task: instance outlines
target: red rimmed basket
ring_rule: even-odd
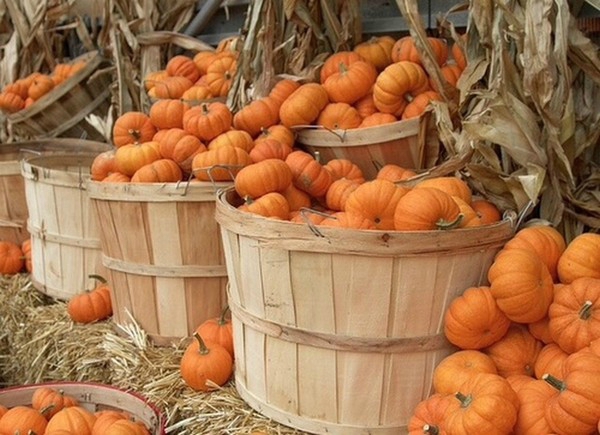
[[[111,410],[124,411],[130,414],[134,420],[145,424],[151,435],[166,435],[166,418],[160,409],[138,393],[128,391],[112,386],[95,383],[61,381],[10,387],[0,390],[0,404],[10,408],[16,406],[30,406],[32,397],[35,390],[42,387],[46,387],[64,391],[64,393],[73,396],[78,400],[80,405],[92,412],[104,410]]]

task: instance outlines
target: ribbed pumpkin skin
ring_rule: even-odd
[[[315,124],[320,125],[331,130],[335,130],[340,129],[345,130],[358,128],[362,121],[362,119],[355,108],[347,103],[343,103],[329,103],[324,107],[316,119]]]
[[[234,114],[233,121],[233,125],[236,129],[245,131],[253,137],[257,136],[261,133],[262,129],[266,129],[279,122],[279,112],[281,103],[270,97],[265,97],[253,101]]]
[[[491,345],[483,351],[492,358],[497,368],[498,374],[504,377],[521,374],[534,377],[535,362],[542,348],[542,343],[535,339],[524,325],[512,324],[506,334],[502,338]]]
[[[30,430],[37,434],[43,434],[47,427],[47,421],[45,417],[36,410],[27,406],[14,406],[6,411],[0,418],[0,435],[14,435],[17,433],[28,434]]]
[[[126,112],[117,118],[113,126],[113,143],[115,147],[136,143],[144,143],[152,140],[157,130],[151,121],[149,115],[142,112]]]
[[[600,234],[590,233],[582,233],[573,239],[568,245],[558,261],[557,270],[560,282],[567,284],[581,277],[585,277],[600,278]]]
[[[216,137],[220,134],[230,129],[232,125],[233,115],[229,108],[224,103],[218,102],[214,102],[209,104],[205,103],[194,107],[186,111],[183,117],[183,129],[187,132],[197,137],[204,142],[208,142]]]
[[[436,177],[423,180],[416,184],[414,188],[435,188],[444,192],[451,196],[456,196],[460,198],[468,204],[470,204],[472,200],[472,193],[467,183],[460,178],[451,176],[443,176],[441,177]]]
[[[391,52],[396,40],[390,36],[386,35],[383,36],[373,37],[368,40],[358,44],[354,47],[353,51],[359,54],[363,58],[375,66],[378,71],[382,71],[387,66],[392,63]]]
[[[548,310],[550,333],[555,342],[567,353],[574,353],[589,345],[594,340],[600,338],[600,279],[583,277],[575,280],[569,284],[559,287],[554,294],[554,299]]]
[[[543,374],[548,373],[559,378],[563,378],[564,376],[563,365],[569,355],[564,351],[555,343],[551,343],[544,346],[541,350],[536,360],[534,369],[536,379],[542,379]]]
[[[119,147],[116,151],[115,156],[115,164],[118,171],[130,177],[140,168],[161,158],[159,148],[160,146],[158,142],[151,141],[137,144],[130,144]]]
[[[418,189],[414,188],[405,194],[398,203],[394,215],[394,228],[398,231],[428,231],[444,229],[459,224],[460,220],[460,209],[450,195],[436,188],[423,187]]]
[[[537,255],[528,250],[522,249],[502,249],[497,255],[488,272],[488,278],[492,294],[501,310],[514,322],[527,323],[535,322],[542,319],[546,314],[554,296],[554,286],[552,278],[547,268]]]
[[[213,388],[206,383],[209,380],[218,385],[224,385],[230,377],[232,373],[233,360],[228,351],[223,347],[215,343],[209,342],[204,342],[196,332],[194,336],[196,339],[188,345],[180,361],[180,370],[182,378],[188,386],[197,391],[208,391]]]
[[[285,197],[280,192],[270,192],[238,207],[240,210],[259,215],[264,217],[273,218],[284,220],[288,220],[290,215],[290,210],[289,205]]]
[[[462,383],[471,376],[476,373],[486,373],[497,374],[497,369],[495,364],[491,358],[483,352],[476,350],[460,350],[446,357],[436,366],[433,376],[433,383],[435,392],[442,394],[452,394],[459,390]]]
[[[324,62],[320,72],[320,83],[323,84],[331,75],[339,72],[341,64],[350,65],[355,62],[362,61],[365,59],[356,52],[352,51],[340,51],[330,55]]]
[[[553,396],[554,392],[552,388],[545,382],[541,380],[534,380],[523,386],[517,393],[520,404],[519,411],[514,433],[525,435],[530,435],[549,434],[553,432],[548,423],[545,417],[546,402]]]
[[[450,402],[449,398],[441,394],[434,394],[417,404],[409,421],[408,426],[409,434],[422,435],[424,425],[434,426],[441,430],[438,435],[446,435],[447,433],[443,428],[443,421],[446,410]]]
[[[302,85],[291,94],[281,105],[279,113],[281,122],[283,125],[289,128],[300,125],[311,125],[317,118],[322,109],[329,103],[329,98],[327,93],[323,86],[317,83],[307,83]]]
[[[381,112],[393,114],[400,117],[408,102],[406,97],[417,95],[425,90],[429,89],[429,82],[426,74],[422,67],[415,63],[407,61],[393,63],[380,73],[377,78],[373,88],[373,98],[376,108]]]
[[[367,62],[358,61],[348,65],[341,63],[338,71],[330,75],[323,84],[331,102],[352,104],[360,99],[369,93],[377,77],[377,71],[373,65]]]
[[[301,190],[316,198],[324,196],[332,182],[331,174],[326,170],[322,164],[318,162],[309,154],[300,150],[291,152],[287,157],[285,161],[291,169],[293,177],[293,182],[296,187]]]
[[[192,162],[192,170],[196,178],[202,181],[231,181],[242,168],[252,163],[248,153],[243,149],[227,145],[196,154]]]
[[[90,323],[104,319],[112,315],[112,306],[109,287],[104,284],[101,284],[92,291],[76,295],[71,298],[67,305],[67,311],[70,317],[74,322],[85,323]]]
[[[154,126],[160,129],[181,128],[183,127],[183,115],[190,107],[189,105],[178,99],[166,99],[162,100],[159,100],[153,103],[150,109],[149,115],[152,123]]]
[[[451,302],[444,316],[444,332],[449,341],[462,349],[482,349],[493,344],[502,338],[509,329],[511,322],[499,308],[488,287],[468,287],[463,293]]]
[[[0,242],[0,274],[7,275],[13,275],[19,272],[23,269],[25,261],[23,252],[22,251],[20,245],[10,241],[6,240]]]
[[[413,36],[406,36],[397,40],[392,48],[391,56],[393,62],[406,61],[411,61],[422,65],[422,60],[420,52],[417,48]],[[439,38],[432,37],[428,37],[427,40],[429,43],[435,59],[440,67],[445,64],[448,58],[449,49],[445,41]]]
[[[271,192],[283,192],[292,182],[292,172],[288,165],[283,161],[278,159],[269,159],[247,166],[239,171],[235,179],[234,185],[237,193],[243,198],[249,197],[256,198]]]
[[[52,434],[53,430],[67,429],[79,435],[91,435],[96,416],[86,409],[79,406],[71,406],[63,409],[54,416],[48,423],[46,430],[46,434]]]
[[[183,172],[179,165],[173,159],[160,159],[142,167],[135,172],[131,178],[131,182],[136,183],[168,183],[180,181],[183,179]]]
[[[390,230],[394,229],[394,215],[397,205],[403,196],[407,194],[408,189],[398,186],[393,183],[386,180],[373,180],[362,184],[350,194],[345,203],[344,208],[346,212],[356,214],[364,217],[370,220],[374,225],[376,229],[383,230]]]
[[[65,407],[78,405],[78,402],[76,398],[67,394],[62,391],[47,387],[36,388],[32,396],[32,400],[31,407],[39,411],[45,410],[44,415],[48,421],[57,413]],[[49,405],[51,408],[46,409]]]

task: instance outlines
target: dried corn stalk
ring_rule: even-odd
[[[359,0],[257,0],[250,3],[246,22],[242,31],[243,38],[239,65],[229,97],[228,105],[235,110],[245,105],[248,101],[264,96],[271,87],[276,75],[282,74],[302,77],[311,80],[316,78],[316,71],[327,55],[333,52],[350,49],[360,40],[362,31],[361,26]]]
[[[504,207],[517,210],[523,217],[540,217],[560,227],[568,240],[585,230],[600,230],[600,189],[597,163],[600,114],[600,63],[596,45],[580,32],[566,0],[489,0],[484,2],[472,1],[469,6],[468,41],[466,48],[468,65],[459,82],[460,96],[456,122],[455,113],[438,105],[436,111],[441,138],[449,155],[464,162],[461,172],[470,179],[475,188]],[[410,25],[411,33],[425,49],[424,32],[414,16],[417,2],[410,0],[396,0]],[[438,68],[429,62],[424,65],[430,74]],[[452,29],[452,25],[445,22],[442,26]]]

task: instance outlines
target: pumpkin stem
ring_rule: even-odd
[[[550,374],[547,373],[542,376],[542,380],[546,381],[549,384],[556,389],[561,392],[566,391],[567,387],[566,383]]]
[[[592,314],[593,302],[588,300],[583,304],[583,305],[579,312],[579,315],[580,319],[585,320],[589,320]]]
[[[135,140],[135,142],[139,141],[139,140],[141,137],[141,133],[139,130],[135,129],[129,129],[128,132],[128,134],[132,136]]]
[[[56,405],[54,404],[50,404],[45,407],[41,408],[39,412],[44,416],[46,417],[46,414],[51,411],[51,410],[55,408]]]
[[[229,310],[229,305],[226,305],[222,311],[220,316],[219,318],[218,325],[221,326],[226,325],[228,322],[226,318],[225,317],[227,313]]]
[[[210,350],[206,345],[199,333],[195,332],[194,331],[193,337],[198,341],[199,345],[199,353],[202,355],[208,355],[210,352]]]
[[[469,407],[472,402],[473,399],[471,395],[466,396],[460,392],[456,392],[454,395],[461,403],[461,408],[465,408]]]
[[[439,230],[450,230],[455,228],[459,226],[462,221],[463,217],[464,219],[464,214],[460,213],[454,221],[450,222],[441,219],[436,222],[436,225]]]
[[[344,62],[340,62],[339,65],[339,73],[342,74],[346,74],[348,71],[348,67]]]
[[[107,280],[103,277],[101,275],[95,274],[91,274],[87,276],[89,277],[88,278],[97,280],[98,281],[103,284],[107,284]]]
[[[425,424],[423,427],[423,432],[424,434],[433,435],[439,435],[440,432],[438,427],[433,425]]]
[[[208,103],[202,103],[201,106],[202,111],[203,115],[207,115],[209,112]]]

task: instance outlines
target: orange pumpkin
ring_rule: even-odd
[[[231,376],[233,368],[233,361],[231,356],[227,350],[222,346],[215,343],[205,342],[198,333],[194,333],[194,341],[188,345],[180,361],[180,370],[182,378],[188,386],[197,391],[208,391],[214,388],[211,383],[221,386],[225,384]]]
[[[470,377],[477,373],[484,373],[497,374],[497,369],[493,360],[483,352],[475,350],[460,350],[444,358],[435,368],[433,374],[433,384],[435,392],[441,394],[452,394],[460,390],[461,385]]]
[[[460,198],[468,204],[470,204],[472,199],[472,192],[467,183],[461,178],[454,176],[441,176],[420,180],[415,186],[415,188],[435,188],[444,192],[451,196],[455,196]]]
[[[21,244],[21,249],[23,253],[23,256],[25,264],[25,269],[28,273],[32,273],[33,266],[32,265],[32,243],[31,238],[26,238]]]
[[[154,87],[157,83],[163,81],[169,75],[166,70],[159,70],[150,72],[145,76],[144,81],[144,87],[147,92]]]
[[[290,79],[281,79],[274,85],[270,92],[268,96],[272,98],[279,106],[300,86],[300,82]]]
[[[230,90],[235,72],[237,68],[237,62],[234,56],[220,56],[212,61],[207,69],[205,76],[206,85],[214,96],[226,96]]]
[[[334,181],[341,178],[345,178],[356,183],[361,184],[366,181],[364,177],[363,173],[359,166],[347,159],[341,158],[336,158],[327,162],[324,166],[331,174]]]
[[[113,126],[113,143],[116,148],[133,143],[141,143],[151,141],[156,133],[156,128],[152,123],[149,116],[142,112],[133,111],[131,112],[126,112],[117,118]]]
[[[187,133],[183,130],[178,128],[164,130],[165,134],[159,139],[159,152],[162,157],[173,160],[181,169],[184,175],[190,174],[192,170],[192,163],[194,158],[198,153],[205,152],[207,148],[197,137]]]
[[[542,347],[542,348],[536,359],[534,369],[535,377],[540,380],[544,374],[548,373],[560,379],[564,377],[564,373],[563,366],[569,354],[563,350],[556,343],[551,343]]]
[[[120,172],[130,177],[142,167],[155,161],[161,158],[159,148],[160,146],[158,142],[150,141],[151,142],[137,143],[121,146],[116,150],[115,157],[115,164],[118,172]]]
[[[55,415],[48,423],[46,430],[46,434],[51,435],[54,431],[63,430],[69,430],[71,433],[81,435],[91,435],[93,426],[97,417],[85,408],[81,406],[71,406],[64,408]]]
[[[160,81],[156,82],[152,88],[148,91],[148,95],[152,98],[163,99],[180,99],[187,90],[193,86],[194,82],[183,76],[167,76]]]
[[[447,408],[444,417],[444,425],[449,434],[510,434],[516,422],[519,404],[517,396],[506,379],[498,375],[487,373],[477,373],[465,381],[454,395]]]
[[[248,132],[243,130],[232,129],[222,133],[213,139],[209,142],[207,148],[211,150],[225,145],[237,147],[244,149],[247,153],[251,151],[255,144],[255,143],[252,137]]]
[[[451,87],[456,87],[459,80],[462,74],[463,69],[458,66],[459,65],[453,64],[447,64],[439,68],[442,76]],[[439,92],[437,85],[434,80],[430,78],[430,86],[434,91]]]
[[[394,215],[397,205],[403,196],[407,194],[408,189],[397,186],[393,183],[386,180],[372,180],[362,184],[349,195],[344,208],[346,212],[359,215],[371,220],[377,230],[390,230],[394,229]]]
[[[341,211],[332,214],[320,222],[319,226],[364,230],[376,229],[374,223],[369,219],[362,215]]]
[[[14,113],[19,111],[25,108],[25,100],[21,97],[15,93],[3,91],[0,95],[0,109],[8,113]]]
[[[8,240],[0,240],[0,274],[5,275],[14,275],[20,272],[24,266],[24,254],[19,244]]]
[[[20,406],[14,406],[7,410],[0,419],[0,435],[31,434],[44,434],[48,424],[46,418],[38,411],[28,406],[18,405]]]
[[[186,111],[183,116],[183,129],[187,132],[197,137],[202,141],[207,142],[213,139],[222,133],[230,129],[232,125],[233,115],[229,108],[226,104],[219,102],[205,103],[194,107]]]
[[[43,96],[49,93],[55,86],[54,82],[51,77],[45,74],[41,74],[34,78],[28,89],[28,96],[35,101],[39,99]]]
[[[353,51],[357,53],[364,59],[374,65],[378,71],[382,71],[387,66],[392,63],[392,56],[391,58],[392,49],[396,41],[391,36],[386,35],[382,36],[375,36],[365,41],[358,44],[354,47]]]
[[[486,348],[485,353],[492,358],[498,370],[498,374],[504,377],[520,374],[534,376],[535,363],[542,348],[542,343],[535,339],[524,325],[512,324],[506,334],[502,338]]]
[[[446,230],[454,228],[460,224],[462,217],[459,207],[448,193],[432,187],[423,187],[418,189],[414,188],[405,194],[398,203],[393,218],[394,228],[399,231],[419,231]]]
[[[241,169],[236,176],[234,184],[236,192],[243,198],[249,197],[252,198],[257,198],[271,192],[281,192],[287,189],[292,182],[292,172],[290,168],[283,160],[277,159],[266,159],[259,162],[247,166]]]
[[[313,123],[318,117],[323,108],[329,103],[329,97],[324,87],[317,83],[306,83],[297,88],[281,105],[279,112],[281,123],[289,128],[300,125],[308,125]]]
[[[261,134],[255,138],[254,142],[257,144],[261,141],[267,139],[275,139],[285,144],[291,148],[293,148],[295,141],[295,133],[289,128],[281,124],[277,124],[265,129],[261,129]]]
[[[406,36],[397,40],[392,48],[391,55],[393,62],[410,61],[422,65],[421,52],[417,49],[414,38],[411,36]],[[448,45],[443,39],[432,37],[428,37],[427,40],[432,51],[432,53],[439,66],[441,66],[445,64],[448,58]]]
[[[589,345],[592,341],[600,337],[600,279],[583,277],[575,280],[569,284],[557,288],[554,294],[554,298],[548,310],[549,324],[549,330],[554,342],[560,346],[566,353],[574,353]]]
[[[370,127],[379,126],[396,122],[399,120],[392,114],[388,113],[375,112],[362,119],[361,123],[359,124],[358,128],[366,128]]]
[[[318,162],[309,154],[303,151],[298,150],[292,152],[287,156],[285,161],[292,171],[294,185],[299,189],[307,193],[315,198],[321,197],[325,195],[332,181],[331,174],[326,170],[322,164]]]
[[[362,121],[362,119],[354,107],[346,103],[328,103],[319,114],[315,122],[316,125],[319,125],[331,130],[343,129],[344,130],[358,128]]]
[[[63,390],[46,387],[39,387],[34,390],[31,401],[31,407],[36,410],[40,411],[48,421],[57,413],[64,408],[70,406],[78,406],[78,400],[74,397],[64,392]]]
[[[378,110],[374,102],[372,89],[369,93],[359,100],[354,103],[353,105],[357,110],[360,116],[364,119],[373,114],[377,112]]]
[[[440,94],[434,91],[426,91],[417,95],[407,104],[402,113],[401,119],[404,120],[415,118],[421,116],[425,112],[431,101],[442,101],[442,98]]]
[[[187,78],[192,82],[196,82],[201,74],[193,59],[184,55],[177,55],[170,58],[167,63],[166,68],[167,73],[171,76],[182,76]]]
[[[189,88],[182,94],[181,99],[185,101],[199,101],[208,100],[214,98],[214,96],[206,85],[199,85],[195,84]]]
[[[92,180],[96,181],[100,181],[102,180],[111,173],[116,171],[115,154],[115,150],[113,149],[102,152],[96,156],[92,162],[90,170],[90,175]]]
[[[538,321],[545,316],[552,301],[554,293],[553,281],[549,271],[537,255],[528,250],[516,249],[503,249],[497,255],[488,272],[488,278],[492,294],[501,310],[514,322],[527,323]]]
[[[450,402],[450,397],[442,394],[433,394],[417,404],[408,423],[408,430],[409,435],[421,435],[425,434],[438,435],[449,435],[445,429],[444,420],[446,410]]]
[[[482,286],[480,287],[469,287],[459,296],[452,300],[444,316],[444,333],[450,342],[462,349],[482,349],[500,340],[509,329],[511,322],[499,308],[491,293],[489,287]]]
[[[331,102],[352,104],[370,93],[372,87],[377,77],[377,70],[370,62],[357,61],[347,65],[341,61],[339,64],[339,70],[329,75],[322,84],[326,91]]]
[[[253,101],[249,104],[245,106],[236,113],[233,118],[233,124],[234,128],[248,132],[253,137],[258,136],[262,130],[279,123],[279,112],[281,104],[271,97],[265,97]]]
[[[196,154],[192,162],[192,172],[197,179],[203,181],[231,181],[242,168],[252,163],[248,153],[244,150],[240,148],[227,145]]]
[[[417,175],[413,170],[405,168],[395,164],[386,164],[379,169],[376,176],[377,179],[385,179],[394,182],[406,180],[411,178]]]
[[[201,76],[205,75],[207,71],[208,67],[213,61],[216,57],[216,53],[214,51],[210,51],[206,50],[207,51],[201,51],[195,54],[192,59],[194,62]]]
[[[480,198],[472,198],[471,202],[471,206],[479,216],[482,225],[486,225],[490,224],[495,223],[501,220],[502,216],[500,211],[494,203],[489,200]]]
[[[268,140],[263,140],[258,143],[250,150],[249,154],[252,161],[256,163],[268,159],[278,159],[285,161],[286,158],[293,150],[288,146],[275,139],[266,139]]]
[[[303,191],[297,188],[291,183],[286,189],[280,192],[284,196],[288,203],[291,217],[292,212],[298,211],[304,208],[310,208],[312,201],[310,195]]]
[[[545,411],[548,400],[553,396],[554,392],[552,388],[545,382],[541,380],[534,380],[524,385],[517,393],[520,405],[517,419],[513,433],[526,434],[549,434],[554,433],[545,417]]]
[[[394,114],[396,116],[400,116],[411,98],[429,89],[428,76],[421,66],[413,62],[405,61],[400,61],[390,65],[378,75],[373,88],[373,98],[376,108],[381,112]]]
[[[560,282],[566,284],[570,283],[576,279],[582,277],[600,278],[600,234],[592,233],[582,233],[571,240],[559,259],[557,266],[557,270]]]
[[[328,208],[335,211],[344,211],[346,203],[349,197],[360,185],[359,183],[345,178],[339,178],[332,182],[325,196],[325,201]]]
[[[234,352],[233,337],[232,324],[231,320],[226,317],[228,310],[228,305],[222,311],[221,315],[217,318],[212,318],[205,321],[196,328],[195,332],[208,341],[217,343],[222,346],[228,351],[232,358],[234,358]]]
[[[352,51],[339,51],[334,53],[327,57],[321,68],[320,75],[320,83],[324,84],[327,79],[332,75],[338,73],[342,64],[348,66],[356,62],[360,61],[364,61],[364,58],[356,52]]]
[[[157,129],[183,128],[183,115],[190,107],[189,105],[178,99],[162,99],[164,100],[159,100],[153,103],[150,109],[149,116],[152,123]]]
[[[98,276],[94,276],[99,282],[92,290],[83,292],[71,297],[67,305],[67,312],[69,316],[74,322],[83,323],[91,323],[106,319],[112,315],[111,291],[105,280]]]
[[[247,198],[246,203],[239,207],[240,210],[269,218],[274,218],[284,220],[288,220],[289,218],[290,210],[289,205],[285,197],[280,192],[271,192],[254,199]]]
[[[133,174],[130,181],[133,183],[171,183],[181,181],[183,178],[183,173],[181,168],[174,160],[165,158],[163,159],[159,159],[141,167]]]

